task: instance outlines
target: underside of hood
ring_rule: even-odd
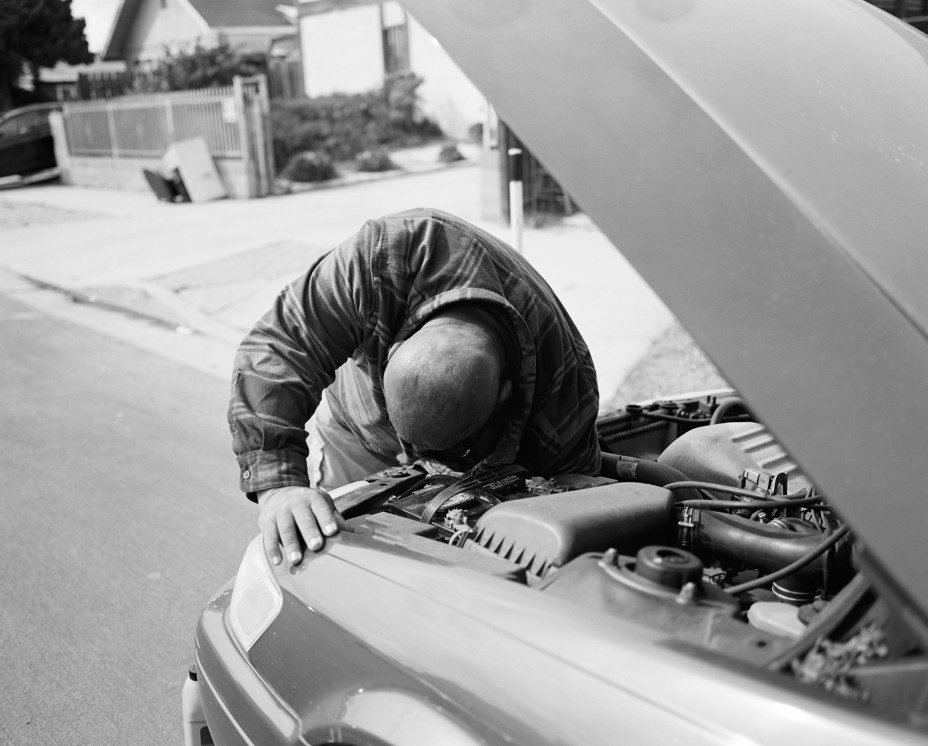
[[[404,0],[408,9],[440,42],[514,130],[655,289],[861,537],[885,574],[893,576],[924,615],[928,589],[922,524],[925,485],[918,467],[924,457],[928,399],[921,389],[928,380],[928,259],[923,244],[928,232],[928,38],[869,5],[851,0],[534,0]]]

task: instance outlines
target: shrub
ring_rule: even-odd
[[[392,160],[387,152],[383,149],[376,149],[374,150],[365,150],[355,156],[355,163],[358,171],[365,172],[380,172],[390,170],[396,168],[396,164]]]
[[[443,146],[440,151],[438,156],[438,160],[443,163],[450,163],[462,160],[465,158],[454,143],[448,143]]]
[[[186,90],[231,85],[235,75],[251,76],[267,72],[266,55],[259,53],[244,54],[235,49],[226,41],[215,46],[205,47],[197,43],[193,49],[175,51],[165,48],[163,56],[151,71],[144,73],[136,73],[133,87],[140,91],[163,91]]]
[[[382,94],[384,99],[390,126],[394,130],[394,134],[403,133],[424,138],[441,136],[441,129],[431,120],[423,116],[419,111],[418,89],[424,80],[412,72],[392,74],[386,78]]]
[[[440,134],[440,129],[432,122],[418,114],[417,90],[423,80],[412,74],[389,76],[382,89],[356,94],[337,93],[311,99],[306,98],[272,102],[271,113],[275,162],[281,164],[288,163],[293,154],[309,150],[327,153],[336,160],[347,160],[366,150],[374,151],[386,144],[409,145]]]
[[[330,158],[323,153],[312,151],[303,151],[291,157],[281,175],[285,178],[295,182],[316,182],[330,179],[336,177],[336,171]]]

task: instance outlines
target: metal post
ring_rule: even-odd
[[[255,168],[248,103],[244,88],[244,83],[241,76],[233,76],[233,94],[235,99],[239,126],[240,151],[248,187],[248,198],[258,197],[258,186],[255,172]]]
[[[256,76],[258,104],[258,120],[256,124],[257,138],[256,146],[257,158],[260,170],[259,182],[261,186],[261,196],[266,196],[272,194],[274,177],[273,150],[272,138],[270,128],[270,102],[267,79],[264,74]]]
[[[511,243],[516,250],[521,253],[522,249],[522,237],[524,225],[524,215],[522,169],[522,150],[518,148],[508,148],[509,192],[509,210],[511,237]]]

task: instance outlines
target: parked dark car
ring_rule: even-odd
[[[237,576],[206,605],[196,633],[197,699],[212,737],[219,743],[394,744],[928,744],[928,553],[924,464],[928,432],[928,252],[928,38],[863,2],[807,0],[406,0],[404,4],[454,58],[507,122],[664,299],[737,389],[633,404],[599,422],[604,468],[600,477],[559,476],[542,480],[515,467],[453,480],[396,468],[344,489],[335,501],[356,531],[339,534],[295,568],[270,565],[258,539],[248,547]]]
[[[12,110],[0,116],[0,186],[54,178],[58,176],[53,139],[48,119],[50,112],[60,110],[60,105],[53,103],[30,105]]]

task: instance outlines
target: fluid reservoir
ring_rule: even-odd
[[[752,626],[770,633],[797,640],[805,631],[805,625],[800,621],[797,607],[789,604],[778,602],[756,602],[748,609],[747,616],[748,621]]]
[[[809,486],[809,481],[766,427],[756,422],[732,422],[696,428],[682,435],[667,447],[658,459],[659,463],[674,467],[691,479],[728,485],[758,488],[760,492],[772,492],[779,474],[785,477],[789,492],[799,491]]]

